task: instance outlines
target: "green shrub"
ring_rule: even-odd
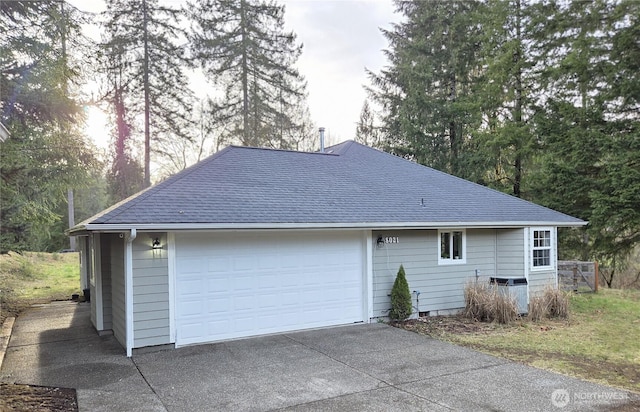
[[[391,304],[390,317],[392,320],[403,321],[407,319],[412,313],[412,302],[411,295],[406,278],[405,271],[401,264],[391,292]]]

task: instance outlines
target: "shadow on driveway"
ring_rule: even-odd
[[[90,303],[55,302],[47,305],[37,305],[22,313],[16,320],[0,375],[0,379],[4,382],[71,388],[76,388],[80,410],[105,411],[134,410],[165,410],[143,378],[132,361],[126,357],[126,352],[112,335],[98,336],[90,321]],[[158,409],[149,409],[148,405],[156,405]]]
[[[102,411],[137,410],[157,411],[218,410],[296,410],[443,411],[456,410],[493,411],[497,410],[562,411],[604,410],[624,404],[633,397],[629,393],[514,363],[382,324],[357,325],[276,335],[139,354],[130,359],[112,336],[98,336],[90,324],[89,305],[66,302],[33,307],[17,319],[0,376],[1,381],[51,386],[76,388],[80,410]]]

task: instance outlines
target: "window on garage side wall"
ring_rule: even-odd
[[[532,229],[532,265],[534,269],[552,268],[553,264],[553,247],[552,230],[549,228],[538,228],[536,229]]]

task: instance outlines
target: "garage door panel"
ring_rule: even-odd
[[[181,273],[185,275],[192,273],[202,273],[202,263],[203,259],[199,258],[190,258],[186,257],[181,260]]]
[[[176,236],[176,313],[177,345],[182,345],[309,328],[364,321],[362,251],[361,233],[341,233],[337,235],[328,233],[290,233],[281,234],[225,234],[201,233]]]
[[[278,268],[279,266],[279,260],[277,256],[258,256],[257,264],[257,268],[260,270],[273,271],[273,270]]]
[[[277,308],[280,303],[279,295],[274,293],[268,294],[263,294],[256,296],[256,302],[257,308],[261,310],[272,309]]]
[[[200,298],[192,298],[183,302],[181,306],[182,309],[181,314],[186,317],[191,316],[198,316],[207,309],[207,303],[204,299]]]
[[[230,306],[232,303],[231,299],[225,296],[222,295],[218,296],[211,296],[205,301],[203,306],[206,310],[206,313],[210,315],[217,316],[224,314],[229,311]],[[200,316],[199,312],[197,315]]]
[[[233,310],[237,311],[250,310],[255,308],[255,296],[252,294],[244,294],[242,295],[238,295],[233,298]]]
[[[186,277],[182,281],[180,293],[184,296],[193,295],[200,295],[202,288],[203,283],[205,283],[201,277],[196,278],[189,276],[190,277]]]
[[[229,271],[230,267],[230,259],[227,257],[214,257],[208,259],[208,271],[212,273],[220,272],[225,273]]]
[[[266,273],[259,276],[257,280],[257,284],[259,288],[266,291],[276,289],[277,287],[278,275],[271,273]]]

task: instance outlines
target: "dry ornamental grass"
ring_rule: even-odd
[[[464,315],[469,318],[480,321],[495,322],[506,324],[511,322],[517,319],[518,315],[517,303],[514,297],[500,291],[497,287],[484,283],[470,283],[465,288],[465,306]]]

